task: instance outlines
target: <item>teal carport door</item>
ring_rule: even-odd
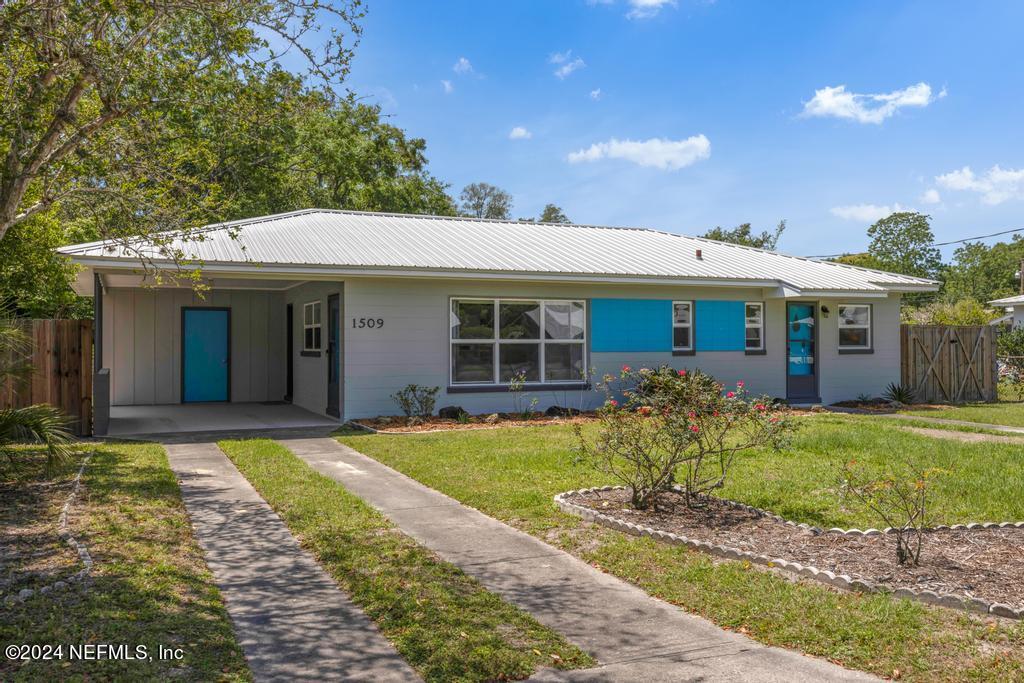
[[[182,402],[224,402],[229,400],[230,372],[230,310],[226,308],[182,308]]]

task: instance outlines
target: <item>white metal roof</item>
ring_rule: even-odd
[[[990,301],[989,303],[993,305],[1000,306],[1012,307],[1015,305],[1024,305],[1024,294],[1018,295]]]
[[[643,228],[623,228],[311,209],[205,227],[202,240],[191,239],[175,245],[211,271],[219,264],[237,267],[247,263],[255,273],[272,267],[275,272],[303,272],[303,268],[350,273],[440,274],[449,273],[512,274],[550,278],[689,281],[725,285],[778,286],[801,291],[853,291],[870,292],[935,290],[938,284],[929,280],[799,257]],[[97,242],[63,247],[58,251],[85,265],[96,267],[138,264],[138,255],[124,252],[120,246]]]

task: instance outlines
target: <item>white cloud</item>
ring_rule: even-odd
[[[592,90],[589,94],[590,98],[595,101],[600,100],[602,96],[602,92],[600,88]]]
[[[553,53],[549,58],[549,63],[559,65],[557,69],[552,73],[560,79],[564,79],[576,71],[586,66],[585,61],[581,58],[577,57],[573,60],[571,49],[563,53]]]
[[[873,223],[894,213],[909,210],[897,203],[891,206],[886,205],[862,204],[831,207],[830,212],[834,215],[846,220],[852,220],[864,223]]]
[[[809,101],[804,103],[803,115],[808,116],[841,118],[854,120],[860,123],[868,123],[879,124],[896,113],[900,109],[906,107],[925,107],[936,100],[946,96],[945,87],[937,97],[933,97],[931,87],[926,83],[922,82],[903,89],[881,94],[860,94],[847,91],[845,85],[824,88],[815,91],[814,97]]]
[[[665,5],[676,6],[676,0],[629,0],[630,10],[626,16],[631,19],[640,19],[655,17]]]
[[[442,88],[445,94],[450,94],[454,91],[454,87],[451,81],[447,80],[441,80]]]
[[[468,59],[464,57],[460,57],[451,69],[458,74],[471,74],[474,72],[474,68]]]
[[[937,183],[947,189],[961,191],[972,191],[980,194],[983,204],[996,205],[1012,199],[1024,199],[1024,169],[1003,169],[999,165],[995,165],[981,176],[976,175],[969,166],[936,177]]]
[[[508,137],[512,140],[526,139],[530,139],[532,137],[532,133],[524,127],[520,126],[515,126],[510,132]]]
[[[653,138],[644,141],[620,140],[613,138],[607,141],[592,144],[589,148],[581,149],[568,155],[568,161],[572,163],[595,162],[604,158],[625,160],[642,166],[658,168],[664,170],[676,170],[710,157],[710,141],[701,134],[681,140]]]
[[[939,192],[934,188],[930,188],[922,193],[918,200],[924,204],[932,204],[930,205],[940,204],[942,200]]]

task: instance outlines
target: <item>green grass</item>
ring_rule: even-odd
[[[951,419],[1016,427],[1024,427],[1024,402],[1009,400],[1001,400],[994,403],[973,403],[956,406],[946,406],[939,408],[912,408],[900,411],[905,414],[928,417]]]
[[[607,478],[572,464],[572,430],[559,426],[401,436],[346,434],[339,437],[344,443],[494,517],[513,524],[647,590],[651,594],[767,643],[790,647],[880,675],[891,675],[897,669],[905,680],[1004,680],[1024,677],[1024,625],[1009,625],[882,595],[864,596],[833,591],[814,583],[795,583],[741,562],[715,562],[706,555],[582,523],[554,508],[551,496],[566,490],[611,482]],[[832,489],[835,475],[832,465],[853,457],[879,466],[899,451],[921,462],[953,467],[956,475],[940,485],[935,507],[943,521],[1024,519],[1024,501],[1019,493],[1024,482],[1024,459],[1014,445],[960,443],[917,436],[862,417],[817,416],[801,420],[802,430],[785,454],[756,453],[740,463],[722,495],[766,507],[795,520],[830,526],[877,526],[877,522],[843,507]]]
[[[293,533],[395,645],[400,654],[429,681],[483,681],[527,678],[543,665],[574,669],[594,665],[593,660],[559,635],[484,588],[473,579],[397,530],[386,518],[331,479],[316,472],[285,447],[270,440],[221,441],[220,447],[279,515]]]
[[[176,481],[161,446],[149,444],[101,444],[83,474],[83,483],[69,520],[73,534],[87,545],[96,564],[87,590],[77,586],[58,594],[38,595],[12,607],[0,607],[0,644],[74,644],[95,643],[145,645],[152,654],[159,645],[183,649],[184,660],[154,661],[56,661],[20,662],[0,659],[0,680],[133,680],[234,681],[252,680],[221,598],[192,533]],[[42,531],[33,544],[47,550],[46,538],[54,533],[56,517],[67,493],[66,485],[59,495],[50,496],[51,480],[44,472],[42,455],[26,457],[18,468],[3,472],[0,493],[5,525]],[[78,462],[63,464],[51,477],[59,483],[74,475]],[[80,567],[72,552],[71,557],[54,555],[53,560],[64,562],[63,574],[71,574]],[[31,577],[22,576],[22,585],[32,585]]]

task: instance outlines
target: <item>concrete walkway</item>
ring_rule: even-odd
[[[958,431],[947,429],[935,429],[909,426],[905,427],[900,426],[903,430],[928,437],[960,441],[966,443],[995,443],[1024,445],[1024,434],[1017,436],[1005,436],[975,432]]]
[[[574,557],[463,505],[329,438],[278,438],[281,443],[322,473],[334,479],[384,513],[405,532],[475,578],[486,587],[527,612],[597,658],[602,668],[575,672],[543,671],[536,680],[625,681],[846,681],[875,679],[792,651],[764,646],[654,598],[638,588],[597,570]]]
[[[301,549],[289,530],[217,446],[211,442],[165,444],[171,466],[180,481],[184,503],[215,581],[224,596],[237,637],[256,681],[416,681],[421,680],[357,606],[355,606],[308,553]]]

